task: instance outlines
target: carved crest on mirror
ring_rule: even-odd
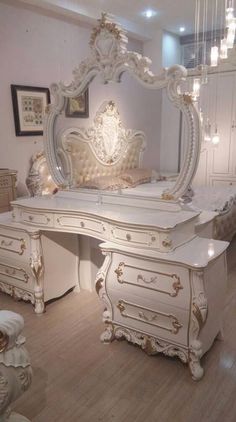
[[[124,30],[118,25],[112,21],[111,17],[103,13],[97,27],[93,29],[90,42],[91,54],[86,60],[82,61],[78,67],[74,69],[72,82],[68,85],[61,83],[51,85],[51,93],[54,98],[54,103],[48,106],[45,125],[45,151],[50,172],[56,185],[70,188],[71,175],[61,169],[61,163],[58,157],[58,146],[55,134],[55,124],[57,116],[64,110],[67,98],[80,95],[95,77],[99,76],[105,84],[111,82],[119,82],[123,73],[127,72],[148,89],[166,89],[169,100],[182,112],[187,124],[187,142],[186,152],[181,171],[173,187],[164,193],[162,199],[168,199],[178,200],[187,190],[195,174],[198,163],[201,138],[201,128],[199,116],[196,106],[190,94],[182,94],[180,90],[181,81],[187,77],[187,71],[183,66],[177,65],[164,70],[157,76],[150,70],[151,60],[135,52],[127,50],[127,38]],[[118,142],[111,144],[106,136],[106,129],[102,129],[104,137],[102,151],[99,152],[101,160],[115,160]],[[109,119],[103,122],[108,128]],[[97,146],[102,142],[97,140]]]

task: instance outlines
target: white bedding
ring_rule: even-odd
[[[191,204],[194,210],[201,210],[216,211],[223,214],[229,210],[234,205],[236,205],[236,186],[227,186],[225,187],[198,187],[194,188],[194,195],[192,198],[192,202]]]

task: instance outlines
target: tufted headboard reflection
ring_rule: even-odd
[[[86,182],[100,176],[118,176],[124,171],[135,168],[139,168],[141,165],[142,157],[146,144],[144,132],[126,129],[122,126],[120,116],[116,105],[111,101],[106,101],[101,106],[96,114],[94,121],[94,125],[88,129],[73,128],[67,129],[59,134],[59,143],[61,146],[59,149],[59,155],[65,169],[66,176],[70,178],[70,187],[78,187],[82,185]]]

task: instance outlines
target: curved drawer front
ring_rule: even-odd
[[[104,233],[105,229],[105,227],[103,223],[94,219],[85,217],[69,216],[57,215],[55,221],[55,227],[74,230],[72,229],[77,229],[82,233],[94,235],[100,235]]]
[[[114,290],[110,295],[110,296],[114,305],[113,310],[113,322],[125,326],[129,327],[135,330],[142,331],[147,334],[169,340],[173,342],[179,343],[187,345],[188,341],[188,328],[189,312],[178,308],[166,306],[164,304],[156,302],[152,302],[139,298],[130,296],[123,298],[123,296],[114,294]]]
[[[156,248],[160,247],[159,246],[159,233],[153,231],[153,232],[142,230],[136,230],[128,229],[116,226],[112,228],[111,233],[112,238],[114,238],[110,240],[120,241],[123,243],[132,245],[133,246],[139,246],[148,247],[152,246]]]
[[[190,294],[189,273],[187,269],[180,266],[160,263],[129,257],[129,259],[120,254],[114,254],[112,265],[111,265],[107,279],[107,289],[116,289],[125,294],[129,294],[145,297],[151,300],[154,296],[158,301],[183,308],[188,309],[190,300]]]
[[[22,211],[21,216],[21,221],[23,221],[25,223],[32,225],[41,226],[45,226],[52,227],[53,225],[53,216],[49,215],[51,214],[43,213],[39,213],[41,212],[36,213],[24,211]]]
[[[7,230],[1,230],[0,239],[0,255],[3,256],[15,255],[16,257],[28,255],[29,251],[29,245],[28,236],[21,232],[17,233],[11,231],[11,235],[10,233],[9,235]]]
[[[32,276],[29,271],[19,265],[15,264],[9,264],[4,262],[0,263],[0,281],[3,282],[8,283],[15,286],[20,288],[29,290],[33,290],[33,285]]]

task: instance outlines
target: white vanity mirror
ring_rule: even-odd
[[[181,66],[177,65],[165,70],[159,75],[154,75],[150,70],[150,60],[137,53],[127,50],[127,38],[123,30],[109,19],[108,15],[103,14],[92,34],[90,44],[92,54],[73,71],[74,80],[68,85],[61,83],[51,85],[51,92],[55,102],[49,106],[46,119],[45,132],[45,151],[49,169],[54,181],[60,188],[72,190],[84,187],[85,182],[98,176],[119,176],[119,171],[140,168],[145,142],[148,146],[148,135],[136,130],[132,130],[121,121],[119,108],[109,93],[109,85],[122,81],[128,78],[134,80],[132,84],[137,84],[138,89],[148,89],[152,91],[153,98],[160,95],[162,89],[166,90],[168,98],[172,105],[182,111],[187,128],[186,137],[186,153],[177,179],[168,185],[158,188],[151,196],[159,200],[177,200],[184,195],[190,185],[197,168],[199,156],[201,137],[200,122],[198,112],[191,95],[187,93],[180,93],[180,83],[186,76],[186,70]],[[89,87],[92,98],[93,84],[101,83],[101,79],[103,84],[107,85],[105,90],[107,105],[101,104],[97,108],[93,125],[84,129],[72,123],[70,118],[66,120],[64,112],[70,99],[77,97]],[[132,136],[139,147],[133,148],[129,148]],[[87,164],[93,167],[93,171],[89,172]],[[140,191],[133,195],[143,195]],[[82,161],[85,155],[88,162]],[[126,196],[127,192],[122,190],[122,194]],[[116,194],[120,194],[121,190],[117,189]],[[158,116],[160,110],[156,110],[156,116]],[[150,152],[155,158],[155,151]],[[150,176],[153,181],[155,176]],[[144,114],[150,111],[146,109]],[[171,114],[169,117],[171,125]],[[102,120],[102,125],[98,122]],[[117,85],[121,87],[122,83]],[[153,141],[150,145],[154,145]]]

